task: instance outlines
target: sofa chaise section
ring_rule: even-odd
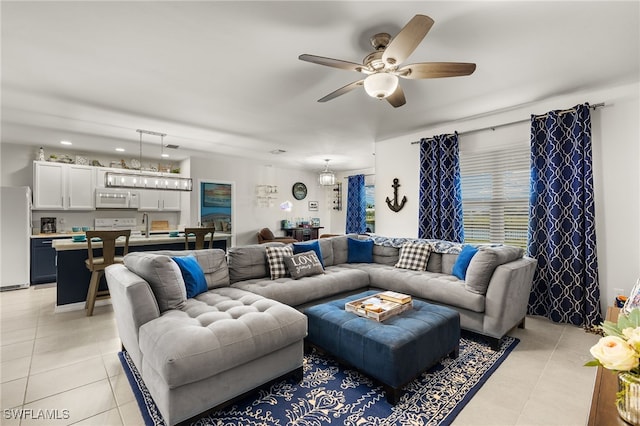
[[[229,280],[224,250],[208,250],[153,253],[148,252],[132,253],[122,264],[107,268],[107,280],[112,297],[116,320],[124,348],[128,351],[165,420],[170,424],[175,424],[224,404],[264,384],[288,374],[301,375],[303,360],[303,340],[307,332],[307,321],[305,316],[292,307],[244,290],[228,287]],[[170,293],[171,281],[179,276],[179,270],[170,256],[194,255],[206,276],[208,290],[192,298],[181,297],[177,286]]]

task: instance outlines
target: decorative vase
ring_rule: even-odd
[[[618,372],[618,392],[616,402],[617,409],[620,416],[626,421],[636,426],[640,426],[640,376],[627,372]]]
[[[44,151],[42,147],[40,147],[38,151],[37,161],[45,161],[45,156]]]

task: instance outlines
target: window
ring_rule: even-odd
[[[375,185],[365,185],[366,210],[366,214],[365,219],[367,232],[375,233]]]
[[[530,152],[527,146],[472,153],[460,153],[461,181],[465,242],[470,243],[502,243],[526,248],[528,227],[528,210],[530,175]]]

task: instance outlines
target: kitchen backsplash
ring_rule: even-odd
[[[77,212],[69,211],[32,211],[32,233],[37,234],[41,232],[40,227],[42,217],[56,217],[56,230],[58,233],[71,231],[72,227],[89,227],[93,230],[95,218],[129,218],[134,217],[137,221],[137,228],[144,231],[144,224],[142,224],[142,218],[143,212],[139,212],[135,210],[102,210]],[[151,221],[164,220],[168,221],[170,229],[176,229],[180,221],[180,212],[147,212]]]

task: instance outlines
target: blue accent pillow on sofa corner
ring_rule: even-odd
[[[171,257],[178,265],[182,274],[186,289],[187,298],[192,298],[208,290],[206,279],[202,269],[193,255],[187,255],[189,256],[175,257]]]
[[[461,280],[465,280],[467,270],[472,259],[474,255],[478,252],[478,248],[470,245],[465,245],[462,249],[453,267],[452,274]]]
[[[348,256],[347,263],[373,263],[373,247],[374,243],[372,239],[364,240],[360,240],[352,238],[348,238]]]
[[[324,263],[322,254],[320,246],[318,240],[312,240],[314,241],[307,242],[293,243],[293,255],[306,252],[311,250],[315,251],[316,254],[324,270]]]

